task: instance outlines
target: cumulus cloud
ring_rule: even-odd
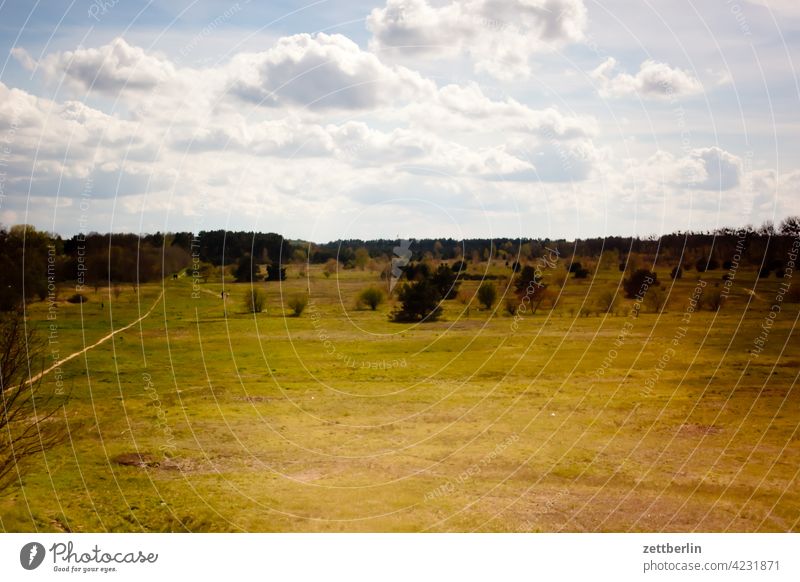
[[[91,160],[98,165],[114,160],[117,148],[143,145],[143,136],[138,130],[137,124],[115,117],[76,101],[57,102],[37,97],[19,89],[11,88],[0,82],[0,127],[15,127],[12,155],[27,159],[62,161],[70,161],[69,170],[77,171],[83,161]]]
[[[242,56],[235,65],[238,73],[229,86],[232,92],[249,101],[268,106],[294,105],[312,109],[340,109],[344,110],[367,109],[390,104],[399,100],[414,98],[435,91],[435,84],[424,79],[417,73],[403,67],[391,67],[384,64],[374,55],[361,49],[347,37],[320,33],[316,35],[302,34],[281,38],[274,47],[266,52]]]
[[[74,51],[52,53],[36,63],[25,50],[18,47],[11,52],[25,66],[32,69],[37,68],[48,78],[56,80],[64,79],[69,83],[83,89],[114,95],[124,90],[131,91],[148,91],[173,78],[175,74],[175,68],[168,60],[148,53],[141,48],[129,45],[123,38],[117,38],[108,44],[97,48],[80,48]]]
[[[531,74],[530,60],[534,55],[582,40],[587,22],[586,8],[581,0],[475,0],[451,2],[440,5],[431,4],[426,0],[388,0],[384,7],[373,9],[367,20],[367,25],[372,34],[370,46],[374,51],[389,51],[399,55],[423,57],[427,55],[466,55],[473,61],[475,70],[504,80]]]
[[[713,147],[696,149],[691,151],[690,158],[700,162],[703,170],[699,176],[699,180],[694,184],[689,184],[699,189],[708,190],[729,190],[738,186],[741,181],[743,163],[740,158],[715,146]]]
[[[615,201],[628,195],[633,180],[655,192],[666,186],[676,193],[694,190],[736,190],[742,183],[742,162],[734,155],[718,148],[704,148],[674,155],[662,151],[627,174],[595,142],[599,131],[596,119],[554,106],[534,108],[514,98],[487,94],[477,83],[437,85],[433,80],[403,67],[390,65],[343,36],[318,34],[286,36],[264,52],[239,54],[213,67],[178,67],[171,61],[120,41],[100,48],[49,54],[33,66],[49,79],[66,74],[73,84],[84,91],[95,77],[104,79],[93,89],[116,94],[122,106],[108,113],[76,101],[52,101],[0,84],[0,127],[17,127],[8,188],[42,197],[77,195],[91,177],[98,205],[103,197],[123,196],[119,208],[150,212],[166,208],[190,217],[199,192],[217,212],[255,217],[267,207],[285,232],[303,232],[304,217],[321,209],[342,211],[385,195],[390,184],[401,184],[408,193],[424,183],[427,192],[439,192],[442,201],[471,198],[469,204],[508,210],[540,187],[553,194],[559,204],[573,204],[577,182],[590,205],[600,199],[603,180],[613,184]],[[133,54],[130,59],[109,56],[103,63],[87,55]],[[361,192],[361,198],[348,197],[348,192]]]
[[[666,189],[717,191],[730,191],[742,186],[743,162],[741,158],[716,146],[689,150],[682,155],[677,155],[661,150],[641,161],[631,161],[627,175],[629,188],[633,188],[648,195],[662,192]]]
[[[486,96],[477,84],[471,83],[464,85],[449,84],[439,89],[431,99],[423,103],[412,104],[408,109],[413,120],[426,127],[438,127],[450,131],[465,131],[476,132],[483,131],[532,134],[544,138],[568,139],[588,137],[596,134],[597,126],[595,119],[586,116],[568,115],[553,107],[537,110],[531,108],[511,98],[503,100],[493,100]]]
[[[639,96],[643,98],[669,99],[693,95],[702,92],[703,87],[696,77],[685,71],[665,64],[648,59],[642,63],[636,75],[616,71],[618,63],[614,58],[609,57],[606,61],[591,72],[591,77],[597,84],[598,93],[604,97],[615,97]]]

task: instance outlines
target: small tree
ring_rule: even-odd
[[[497,291],[495,285],[489,282],[483,282],[478,290],[477,295],[479,303],[483,305],[485,309],[491,309],[495,302],[497,297]]]
[[[57,393],[44,393],[41,389],[41,375],[29,378],[29,374],[44,357],[45,342],[39,337],[31,326],[26,326],[22,312],[14,310],[0,317],[0,495],[12,487],[31,468],[26,464],[30,458],[67,441],[70,435],[62,421],[61,414],[68,398]]]
[[[267,281],[282,281],[286,280],[286,268],[279,265],[271,264],[267,266]]]
[[[295,317],[299,317],[303,312],[306,307],[308,302],[308,297],[304,294],[296,294],[289,298],[288,303],[289,308],[291,309]]]
[[[614,308],[617,302],[618,297],[615,291],[610,289],[606,289],[601,292],[598,298],[597,303],[599,310],[604,313],[610,313]]]
[[[460,283],[457,279],[457,274],[445,264],[441,264],[433,274],[431,279],[442,297],[447,300],[453,299],[457,296],[458,288]]]
[[[366,267],[370,259],[370,255],[367,249],[362,247],[355,251],[354,260],[354,264],[356,268],[363,271]]]
[[[88,301],[87,297],[79,293],[76,293],[67,298],[66,302],[73,304],[79,304],[84,303]]]
[[[527,293],[531,293],[531,289],[541,286],[541,277],[534,267],[526,265],[518,275],[514,282],[516,293],[521,296]]]
[[[251,283],[259,280],[260,278],[257,265],[250,254],[244,254],[237,262],[234,271],[234,277],[236,282],[246,282]]]
[[[398,293],[398,297],[402,303],[400,308],[393,313],[392,319],[397,322],[435,321],[441,315],[441,308],[439,304],[441,300],[441,296],[435,286],[427,278],[418,281],[403,284]]]
[[[580,268],[574,271],[574,278],[577,279],[584,279],[588,277],[589,275],[589,270],[584,268]]]
[[[216,267],[213,264],[206,262],[201,263],[197,272],[197,275],[204,283],[216,276],[218,271]]]
[[[253,313],[262,313],[264,305],[266,301],[266,295],[262,290],[256,287],[251,287],[246,293],[243,301],[246,311]]]
[[[674,280],[681,279],[683,274],[683,269],[678,265],[673,268],[670,273],[670,277]]]
[[[359,296],[359,304],[368,306],[373,311],[375,311],[379,305],[383,302],[385,297],[383,291],[375,287],[369,287],[361,292]]]
[[[331,257],[325,264],[323,271],[324,276],[327,278],[337,273],[339,264],[337,260]]]
[[[624,279],[623,286],[627,298],[632,299],[638,296],[643,296],[649,289],[660,285],[656,274],[646,269],[636,269],[629,278]]]
[[[518,306],[517,300],[513,297],[507,297],[504,306],[505,310],[508,315],[512,316],[516,314]]]
[[[707,290],[703,294],[701,300],[702,304],[710,310],[715,312],[720,310],[723,305],[725,296],[722,293],[720,289],[715,287]]]
[[[704,257],[700,257],[695,263],[695,269],[700,273],[705,272],[705,271],[707,267],[707,259]]]
[[[418,281],[432,278],[431,277],[431,269],[429,264],[425,262],[418,262],[414,263],[410,263],[402,269],[405,276],[408,281]]]
[[[465,261],[460,259],[452,264],[451,269],[452,270],[457,273],[464,272],[468,269],[468,265]]]
[[[656,313],[661,313],[667,305],[668,294],[662,287],[654,287],[647,290],[644,301],[648,307]]]

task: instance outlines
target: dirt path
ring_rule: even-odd
[[[45,375],[69,361],[100,345],[110,339],[115,335],[129,329],[142,321],[150,315],[162,298],[165,290],[162,288],[161,292],[147,312],[136,320],[123,327],[113,331],[94,343],[83,348],[83,349],[73,353],[26,381],[26,385],[37,381]]]

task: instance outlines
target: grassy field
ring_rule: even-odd
[[[242,298],[250,285],[226,283],[226,308],[220,298],[221,284],[203,284],[197,293],[188,277],[123,290],[117,299],[102,287],[83,306],[59,302],[55,345],[61,359],[138,318],[164,293],[150,317],[63,365],[63,381],[72,394],[67,410],[73,440],[36,461],[22,486],[0,500],[0,531],[26,531],[797,531],[800,527],[800,397],[796,383],[800,362],[796,304],[783,302],[758,357],[749,354],[779,293],[779,280],[741,270],[721,311],[685,312],[700,274],[691,271],[673,285],[664,268],[657,270],[671,297],[665,312],[629,316],[631,300],[621,300],[609,314],[597,307],[603,292],[616,289],[622,274],[608,268],[583,281],[570,278],[558,289],[564,266],[546,275],[559,300],[515,322],[499,300],[494,312],[457,301],[446,301],[441,321],[416,325],[390,323],[391,300],[374,311],[356,309],[355,298],[367,285],[380,283],[376,272],[351,270],[326,278],[321,267],[291,266],[285,283],[258,283],[267,292],[267,309],[256,315],[244,312]],[[309,289],[311,302],[301,317],[291,317],[286,298]],[[28,316],[47,334],[47,303],[31,303]],[[703,274],[708,290],[721,282],[720,270]],[[479,282],[466,281],[461,289],[473,294]],[[499,264],[489,271],[508,276],[510,270]]]

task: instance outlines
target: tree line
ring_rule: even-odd
[[[386,268],[396,256],[399,241],[386,239],[368,240],[351,239],[319,243],[285,239],[281,234],[218,230],[150,234],[92,233],[63,238],[26,225],[0,228],[0,310],[7,311],[25,301],[45,299],[54,285],[70,281],[93,287],[127,283],[135,285],[165,278],[193,265],[231,266],[236,281],[283,280],[287,263],[327,263],[325,272],[330,274],[339,268],[363,268],[371,262],[379,262]],[[517,272],[526,264],[554,250],[568,262],[570,271],[577,277],[586,277],[590,272],[577,262],[577,257],[593,257],[600,261],[617,262],[622,269],[630,255],[652,257],[688,268],[713,269],[737,257],[738,264],[757,265],[760,269],[777,270],[793,239],[800,235],[800,217],[788,217],[778,226],[768,222],[759,227],[723,228],[707,232],[679,232],[656,237],[597,237],[577,240],[525,239],[416,239],[405,243],[413,261],[419,262],[428,259],[459,262],[462,267],[468,262],[505,261]]]

